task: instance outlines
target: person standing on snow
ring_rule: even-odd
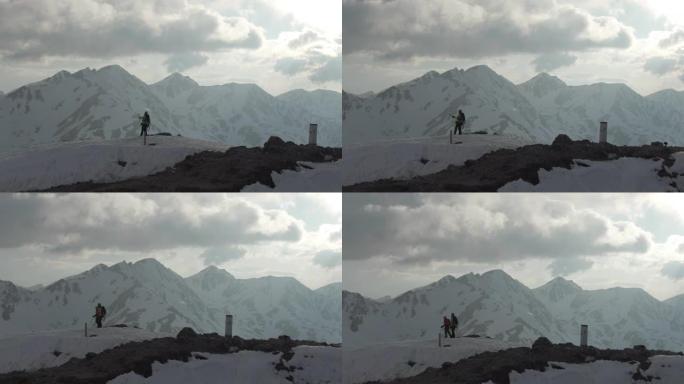
[[[445,338],[451,337],[450,336],[450,332],[451,326],[449,318],[448,319],[445,315],[443,318],[443,323],[442,328],[444,328]]]
[[[151,124],[151,118],[150,120],[149,110],[146,110],[141,120],[141,131],[140,136],[147,136],[148,129]]]
[[[466,119],[464,114],[462,110],[459,110],[457,116],[454,116],[455,120],[455,126],[454,133],[455,135],[458,131],[458,135],[462,135],[462,130],[465,124]]]
[[[451,337],[454,338],[455,338],[455,332],[458,326],[458,320],[455,314],[453,313],[451,313],[451,318],[450,322],[451,330]]]
[[[102,328],[102,321],[106,315],[106,311],[105,307],[100,304],[102,303],[98,303],[96,307],[95,313],[94,317],[98,328]]]

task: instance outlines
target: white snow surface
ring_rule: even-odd
[[[133,328],[125,328],[107,327],[98,329],[90,326],[88,332],[91,337],[84,337],[84,329],[74,330],[45,331],[0,338],[0,373],[23,370],[29,371],[62,365],[72,358],[82,358],[89,352],[97,353],[131,341],[138,341],[171,336],[171,334],[159,333]]]
[[[0,191],[20,191],[46,189],[51,187],[89,181],[106,183],[119,181],[134,177],[139,177],[157,173],[183,160],[186,156],[203,151],[224,151],[229,148],[225,144],[172,136],[149,136],[148,145],[144,147],[141,137],[98,141],[94,140],[53,144],[36,147],[27,151],[14,151],[0,154]]]
[[[522,346],[517,344],[492,339],[482,338],[456,337],[458,338],[442,340],[447,346],[439,347],[437,339],[418,341],[413,340],[388,343],[381,343],[357,348],[345,346],[343,354],[344,384],[364,383],[370,381],[385,381],[418,375],[428,367],[439,367],[445,362],[454,362],[487,351],[497,351]],[[412,367],[409,362],[415,363]]]
[[[500,188],[498,192],[672,192],[678,189],[670,185],[672,178],[663,178],[658,175],[658,171],[662,169],[662,160],[657,161],[638,158],[621,158],[616,160],[601,161],[576,160],[571,169],[559,168],[554,168],[548,171],[543,169],[538,171],[540,183],[535,185],[519,179],[509,183]],[[680,160],[674,164],[679,168],[683,168],[680,164],[684,162]]]
[[[341,349],[330,347],[302,347],[293,348],[294,356],[287,364],[303,368],[292,372],[276,371],[274,367],[280,359],[281,355],[254,351],[243,351],[232,354],[220,355],[199,353],[207,360],[193,359],[186,363],[179,361],[170,361],[165,364],[154,362],[153,367],[153,374],[148,379],[131,372],[120,376],[108,382],[110,384],[203,384],[215,383],[248,384],[254,383],[265,384],[287,384],[292,383],[285,378],[291,374],[295,383],[324,384],[336,384],[342,382],[341,359]]]
[[[342,165],[342,161],[323,163],[299,162],[299,166],[296,171],[288,170],[281,172],[272,172],[272,177],[275,184],[275,188],[271,188],[260,183],[256,183],[245,187],[240,192],[340,192],[342,188],[341,181]]]
[[[358,183],[390,178],[399,179],[408,179],[418,176],[431,174],[444,170],[450,165],[461,166],[468,160],[475,160],[490,152],[503,148],[513,149],[533,143],[531,141],[508,135],[492,135],[464,134],[453,137],[454,144],[449,144],[449,136],[401,138],[371,141],[366,143],[344,145],[342,162],[344,171],[343,185],[353,185]]]
[[[526,370],[522,373],[512,372],[509,376],[511,384],[573,384],[577,383],[596,384],[608,383],[613,384],[623,384],[646,383],[646,381],[632,379],[632,375],[639,369],[638,364],[634,364],[612,361],[596,361],[591,363],[581,364],[572,364],[556,362],[552,364],[562,367],[564,369],[550,368],[543,372],[532,370]],[[648,370],[641,371],[642,377],[651,376],[660,378],[652,381],[661,384],[680,384],[684,375],[684,356],[655,356],[650,359],[652,363]],[[485,384],[492,384],[491,380]]]

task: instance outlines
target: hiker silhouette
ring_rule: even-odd
[[[146,110],[141,120],[141,131],[140,136],[147,136],[148,132],[148,129],[151,124],[151,118],[150,120],[149,110]]]

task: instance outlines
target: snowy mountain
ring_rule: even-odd
[[[0,283],[0,306],[2,313],[0,320],[0,336],[47,330],[82,328],[85,322],[91,323],[95,305],[100,302],[108,309],[105,324],[123,324],[134,325],[153,332],[176,332],[187,325],[201,332],[224,332],[224,313],[232,313],[235,317],[234,334],[243,337],[270,337],[286,334],[292,337],[334,341],[340,341],[340,317],[338,308],[336,323],[334,318],[324,318],[329,314],[328,305],[332,299],[316,293],[291,278],[236,279],[225,271],[210,267],[186,280],[152,258],[132,263],[121,262],[110,267],[99,265],[84,273],[63,279],[36,291],[25,290],[7,282]]]
[[[164,132],[194,138],[221,142],[232,145],[261,146],[270,136],[277,135],[284,139],[302,143],[307,141],[309,123],[319,122],[319,142],[323,145],[339,146],[341,142],[341,128],[340,113],[332,114],[341,99],[341,94],[332,92],[324,97],[317,96],[323,91],[308,92],[299,90],[300,98],[291,101],[288,97],[278,98],[272,96],[254,84],[230,84],[219,86],[201,86],[188,77],[176,73],[153,85],[148,85],[119,66],[113,65],[96,70],[86,69],[73,73],[62,71],[47,79],[24,86],[0,98],[0,140],[4,149],[25,147],[30,145],[80,140],[132,137],[139,134],[139,116],[148,108],[152,117],[151,133]],[[303,107],[299,100],[308,97],[316,98],[318,103]]]
[[[619,348],[641,344],[654,348],[680,350],[684,337],[684,306],[678,306],[672,301],[660,302],[641,289],[614,288],[602,290],[584,290],[572,282],[558,278],[536,289],[530,289],[501,271],[492,271],[481,275],[469,274],[456,278],[448,276],[430,285],[409,291],[387,302],[381,303],[347,291],[343,292],[343,336],[346,344],[362,346],[371,344],[404,340],[421,340],[436,339],[442,316],[455,312],[459,319],[459,335],[478,334],[509,342],[530,343],[540,336],[544,336],[555,342],[578,342],[580,325],[589,324],[590,344],[599,347]],[[684,303],[684,298],[676,303]]]
[[[462,108],[467,117],[466,130],[474,131],[485,130],[492,133],[512,135],[545,142],[553,140],[553,131],[543,126],[536,110],[517,86],[485,66],[478,66],[465,70],[454,69],[441,74],[432,71],[414,80],[394,86],[376,95],[371,95],[366,98],[350,95],[344,98],[344,143],[355,144],[369,141],[403,137],[441,136],[446,134],[454,127],[452,115]]]
[[[466,131],[486,131],[493,134],[505,134],[547,144],[559,133],[568,134],[571,138],[596,140],[600,121],[609,121],[609,142],[616,144],[647,144],[658,140],[682,145],[679,133],[684,121],[684,93],[668,90],[644,97],[623,84],[596,84],[570,87],[557,77],[543,73],[517,86],[485,66],[477,66],[464,71],[456,69],[444,73],[430,72],[420,78],[392,87],[381,93],[364,98],[345,93],[343,98],[344,142],[354,144],[372,140],[445,135],[454,124],[450,116],[462,108],[467,118]]]
[[[322,288],[320,292],[311,290],[293,278],[285,277],[266,277],[250,279],[237,279],[228,273],[215,267],[210,267],[186,279],[189,285],[211,309],[214,317],[222,320],[225,314],[234,314],[234,333],[246,337],[263,338],[276,337],[285,333],[292,338],[340,342],[341,315],[340,308],[341,286],[337,284]]]

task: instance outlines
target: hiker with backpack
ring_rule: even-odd
[[[464,114],[462,110],[459,110],[457,115],[452,115],[451,117],[455,119],[454,136],[458,131],[458,135],[462,135],[462,130],[465,124],[466,119]]]
[[[98,328],[102,328],[102,322],[104,318],[106,315],[106,311],[105,307],[100,304],[102,303],[98,303],[96,307],[95,313],[94,317]]]
[[[450,322],[451,330],[451,337],[454,338],[455,338],[455,332],[458,326],[458,320],[455,314],[452,311],[451,316]]]
[[[451,321],[445,315],[443,318],[443,323],[442,328],[444,328],[444,338],[453,337],[451,333]]]
[[[146,110],[141,120],[141,130],[140,137],[144,136],[146,138],[148,134],[148,129],[151,124],[151,118],[150,120],[149,110]]]

